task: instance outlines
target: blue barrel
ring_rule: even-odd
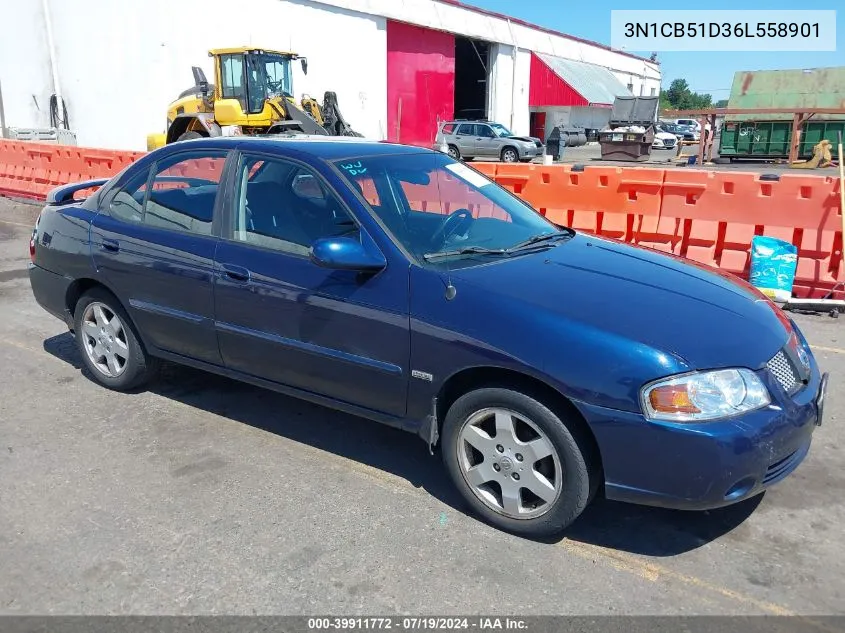
[[[750,282],[768,296],[776,301],[785,302],[791,298],[797,264],[797,247],[786,241],[767,236],[753,236],[751,247]]]

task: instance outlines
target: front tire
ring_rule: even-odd
[[[516,149],[512,147],[507,147],[502,150],[501,155],[501,161],[508,163],[514,163],[519,161],[519,155]]]
[[[204,135],[198,132],[194,131],[189,131],[182,134],[177,138],[177,142],[194,139],[200,138],[204,138]]]
[[[555,535],[568,527],[586,508],[597,485],[598,476],[590,464],[589,451],[573,432],[575,421],[560,415],[538,400],[526,394],[503,388],[483,388],[464,394],[450,408],[443,423],[443,460],[453,482],[472,509],[486,521],[503,530],[531,537]]]
[[[86,367],[96,381],[107,388],[119,391],[132,390],[151,380],[158,371],[160,363],[157,359],[148,355],[141,345],[128,316],[118,300],[110,293],[102,289],[96,288],[85,293],[76,304],[74,315],[74,329],[77,346]]]

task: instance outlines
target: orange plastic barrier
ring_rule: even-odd
[[[750,266],[750,244],[754,235],[768,235],[791,242],[800,249],[794,291],[795,296],[814,297],[825,296],[842,276],[842,254],[841,213],[838,202],[838,179],[798,174],[783,174],[776,180],[763,179],[760,174],[745,172],[713,172],[668,170],[665,178],[659,232],[641,243],[670,251],[687,258],[747,277]]]
[[[82,180],[111,177],[143,155],[142,153],[63,146],[41,143],[23,142],[0,140],[0,192],[15,196],[37,199],[43,199],[49,191],[57,186]]]
[[[747,277],[750,264],[750,244],[754,235],[769,235],[790,241],[800,250],[793,294],[802,297],[826,296],[843,274],[843,241],[838,181],[835,177],[787,173],[773,180],[752,172],[591,166],[575,171],[571,166],[493,163],[472,163],[473,167],[526,201],[555,223],[668,252]],[[42,200],[53,187],[75,181],[110,177],[144,154],[138,153],[0,140],[0,193]],[[447,177],[426,185],[405,185],[405,194],[414,209],[445,214],[464,206],[476,217],[503,217],[502,212],[458,178]],[[222,160],[201,159],[178,167],[178,175],[216,181],[222,176]],[[361,181],[363,196],[377,205],[379,196],[371,181]]]
[[[573,171],[570,165],[541,166],[537,165],[479,163],[474,166],[501,185],[524,199],[542,214],[555,223],[594,233],[629,241],[643,231],[656,231],[661,207],[661,191],[665,171],[660,169],[589,166],[580,171]]]

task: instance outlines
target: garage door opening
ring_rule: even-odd
[[[463,119],[480,119],[487,118],[487,104],[489,56],[489,42],[461,37],[455,37],[455,117]]]

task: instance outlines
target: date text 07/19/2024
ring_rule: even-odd
[[[404,631],[423,630],[443,631],[448,630],[527,630],[527,623],[524,619],[507,617],[420,617],[405,616],[401,617],[309,617],[307,623],[307,627],[309,631],[328,630],[361,631],[366,630],[400,630]]]

